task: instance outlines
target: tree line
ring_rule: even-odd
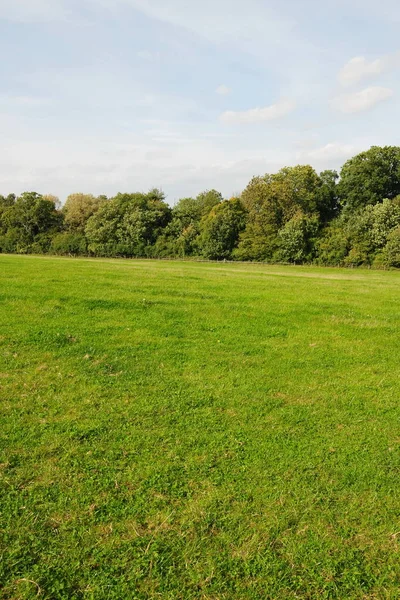
[[[80,193],[71,194],[62,207],[56,197],[30,192],[0,196],[0,253],[46,253],[60,255],[112,257],[203,257],[207,259],[276,262],[301,264],[308,263],[332,266],[349,266],[400,267],[400,147],[374,147],[346,161],[340,172],[329,170],[318,173],[308,164],[282,168],[278,173],[254,177],[239,196],[226,199],[216,190],[203,191],[197,197],[182,198],[171,208],[161,191],[155,188],[146,193],[119,193],[113,198]]]

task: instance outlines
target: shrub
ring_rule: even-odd
[[[86,240],[84,235],[79,233],[73,233],[66,232],[58,234],[53,238],[50,249],[54,254],[61,255],[81,255],[87,253],[87,245]]]
[[[388,241],[383,251],[384,261],[386,266],[400,268],[400,227],[398,227],[392,231],[388,237]]]

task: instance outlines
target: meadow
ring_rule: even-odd
[[[240,264],[5,256],[0,256],[0,532],[0,598],[7,600],[238,599],[400,599],[400,309],[400,274],[396,272]]]

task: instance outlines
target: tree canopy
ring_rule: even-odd
[[[400,194],[400,147],[387,146],[383,147],[373,146],[368,150],[357,155],[346,162],[342,168],[340,175],[340,180],[338,188],[339,194],[342,204],[350,210],[354,210],[367,205],[373,205],[386,199],[393,199]]]
[[[84,193],[71,193],[62,207],[56,196],[29,192],[0,196],[0,252],[139,257],[196,257],[217,260],[244,260],[353,266],[400,267],[400,147],[371,147],[347,161],[339,173],[328,169],[318,174],[311,165],[286,166],[277,172],[254,176],[240,195],[226,200],[216,189],[205,190],[194,197],[182,197],[172,207],[168,205],[161,190],[154,188],[148,192],[120,193],[111,198]]]

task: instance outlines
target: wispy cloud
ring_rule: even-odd
[[[393,89],[382,87],[369,87],[361,91],[348,94],[344,94],[337,97],[332,101],[332,107],[337,110],[344,113],[356,113],[365,111],[371,109],[377,105],[393,96]]]
[[[246,4],[239,0],[204,0],[200,3],[177,0],[129,0],[101,0],[106,4],[111,5],[117,2],[130,6],[151,17],[185,28],[209,39],[220,40],[234,39],[238,41],[244,38],[253,37],[278,40],[283,35],[287,34],[295,28],[293,20],[274,11],[272,7],[262,0],[248,0]]]
[[[283,99],[275,104],[261,108],[258,107],[244,111],[226,111],[221,116],[221,121],[228,123],[253,123],[276,120],[284,117],[291,113],[295,109],[296,105],[294,101],[286,99]]]
[[[178,0],[0,0],[1,42],[4,56],[0,100],[0,193],[35,188],[62,196],[73,190],[113,193],[119,189],[145,189],[153,185],[162,185],[170,199],[197,192],[208,187],[220,187],[226,195],[245,186],[252,175],[305,161],[322,168],[337,168],[352,154],[369,146],[398,143],[400,132],[395,101],[387,102],[383,110],[367,111],[400,91],[400,81],[395,70],[400,63],[396,48],[396,24],[400,19],[400,0],[338,0],[317,5],[316,0],[276,2],[259,0],[205,0],[201,3]],[[376,55],[362,55],[361,47],[369,48],[372,31]],[[340,69],[337,96],[332,102],[332,80]],[[362,9],[363,27],[355,25]],[[344,43],[336,43],[339,29]]]
[[[387,55],[369,62],[364,56],[357,56],[348,61],[339,72],[338,77],[339,83],[343,86],[348,86],[359,83],[364,80],[378,76],[392,69],[400,66],[400,53],[396,53],[391,55]]]
[[[349,144],[344,144],[336,142],[332,142],[320,147],[299,154],[298,157],[301,161],[305,159],[313,162],[324,161],[327,163],[333,160],[342,159],[352,156],[356,151],[355,145]]]

